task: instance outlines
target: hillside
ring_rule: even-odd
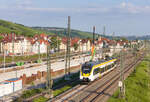
[[[53,35],[57,34],[57,35],[62,37],[66,36],[67,32],[66,34],[66,28],[52,27],[29,27],[22,25],[24,24],[19,24],[3,20],[0,20],[0,33],[9,33],[14,32],[19,35],[20,34],[22,35],[31,37],[35,35],[33,34],[36,34],[45,33],[49,35]],[[71,32],[71,37],[87,38],[92,38],[93,34],[90,32],[88,32],[77,30],[72,29]],[[104,36],[111,39],[113,37],[109,36]],[[97,39],[98,35],[97,33],[95,37],[96,37]]]
[[[28,27],[21,24],[13,23],[8,21],[2,20],[0,20],[0,33],[9,33],[14,32],[19,35],[20,34],[21,34],[25,36],[30,36],[30,37],[37,33],[45,33],[49,35],[59,34],[57,35],[62,36],[66,36],[66,33],[64,28],[50,27]],[[78,30],[71,30],[71,37],[87,38],[90,37],[88,38],[92,38],[92,33],[80,31]]]
[[[0,33],[8,33],[15,32],[17,34],[21,34],[27,36],[32,36],[36,33],[41,33],[43,32],[39,30],[35,30],[29,27],[25,26],[21,24],[19,24],[13,23],[8,21],[0,20]]]
[[[63,37],[64,36],[66,36],[66,28],[52,27],[32,27],[33,29],[38,30],[44,31],[48,33],[53,33]],[[75,37],[84,38],[92,38],[92,33],[90,32],[86,32],[72,29],[71,32],[71,37]]]

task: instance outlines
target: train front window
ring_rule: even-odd
[[[89,66],[85,65],[87,66],[82,66],[82,72],[86,74],[91,72],[91,67],[88,65]]]

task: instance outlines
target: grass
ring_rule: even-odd
[[[71,86],[69,85],[67,85],[62,88],[58,89],[54,91],[53,92],[54,97],[58,95],[71,88]]]
[[[150,78],[149,78],[150,76],[148,76],[148,64],[149,62],[147,60],[148,57],[149,59],[150,57],[149,55],[147,58],[146,56],[146,59],[141,62],[136,68],[136,69],[125,81],[125,86],[126,90],[125,95],[125,99],[121,99],[117,98],[119,97],[119,90],[117,90],[114,94],[108,101],[109,102],[150,102],[150,88],[148,87],[148,83],[150,84],[149,82]]]
[[[34,89],[23,91],[22,95],[19,97],[13,100],[12,102],[23,102],[23,100],[31,97],[42,92],[43,91],[45,90],[41,88],[38,89]],[[44,100],[44,98],[40,97],[39,98],[41,99],[36,99],[38,100],[33,102],[44,102],[46,101],[41,101],[39,100]],[[45,97],[45,99],[46,99],[46,98]]]
[[[40,98],[36,98],[32,101],[35,102],[46,102],[48,99],[42,96],[38,97]]]
[[[69,85],[65,85],[65,86],[59,89],[57,89],[53,91],[53,95],[54,97],[68,90],[69,89],[70,89],[76,85],[80,83],[79,82],[80,81],[75,82]],[[78,77],[79,77],[79,72],[77,73],[72,74],[70,78],[73,80],[74,79]],[[55,83],[55,85],[63,82],[66,82],[66,79],[65,81],[63,77],[62,79]]]
[[[57,89],[53,91],[53,95],[54,97],[59,95],[64,92],[72,88],[80,83],[80,81],[77,81],[69,85],[67,85],[59,89]]]
[[[57,33],[59,36],[64,37],[66,36],[66,32],[65,32],[63,27],[61,31],[51,30],[47,29],[49,28],[46,29],[42,29],[37,27],[28,27],[21,24],[19,24],[3,20],[0,20],[0,33],[9,33],[14,32],[19,35],[23,35],[25,36],[32,37],[36,34],[45,33],[49,35],[55,35]],[[71,37],[87,38],[92,38],[92,33],[90,32],[86,32],[77,30],[73,30],[72,28],[71,33]],[[56,29],[60,29],[58,28],[56,27]],[[50,28],[52,27],[48,27]]]
[[[37,89],[34,89],[23,91],[22,95],[20,95],[22,96],[17,98],[12,102],[22,102],[24,98],[25,99],[30,98],[31,97],[42,92],[46,91],[45,88],[41,88]],[[79,84],[79,80],[78,82],[75,82],[69,85],[65,85],[65,86],[59,89],[57,89],[53,91],[53,95],[56,96],[60,94],[73,87],[78,84]],[[48,99],[43,96],[39,96],[41,97],[35,98],[33,102],[46,102]],[[56,82],[54,82],[53,86],[58,85],[58,84],[67,82],[68,81],[64,80],[64,76],[63,78]],[[79,72],[77,73],[75,73],[71,75],[71,78],[72,80],[79,76]]]
[[[19,35],[23,35],[31,37],[35,35],[34,34],[38,33],[36,32],[41,33],[45,33],[45,31],[37,30],[31,28],[23,25],[22,24],[18,24],[11,22],[3,20],[0,20],[0,33],[9,33],[14,32]],[[49,34],[51,33],[46,32]]]
[[[33,96],[37,94],[42,92],[44,89],[40,88],[38,89],[33,89],[22,92],[24,93],[20,96],[25,99]]]
[[[35,55],[31,55],[27,56],[29,55],[25,56],[14,56],[14,62],[17,62],[20,61],[18,62],[23,61],[36,61],[37,63],[39,56],[38,54],[33,54]],[[5,62],[7,63],[11,63],[12,61],[12,56],[6,56],[6,58]],[[62,53],[53,53],[51,56],[53,57],[60,56],[64,55],[64,52],[60,52]],[[43,59],[47,58],[46,55],[47,54],[40,54],[41,59]],[[2,64],[4,59],[3,56],[0,56],[0,64]]]

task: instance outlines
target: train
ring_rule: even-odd
[[[82,65],[80,69],[80,80],[83,82],[88,82],[93,81],[98,78],[99,78],[110,71],[114,69],[116,66],[117,59],[116,58],[112,58],[110,57],[104,60],[105,59],[103,59],[96,61],[90,61],[86,62],[83,64]]]

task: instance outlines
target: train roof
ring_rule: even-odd
[[[84,63],[83,66],[91,66],[91,68],[95,65],[100,64],[104,62],[106,62],[115,58],[109,58],[111,57],[107,58],[106,60],[102,59],[98,61],[89,61]]]

